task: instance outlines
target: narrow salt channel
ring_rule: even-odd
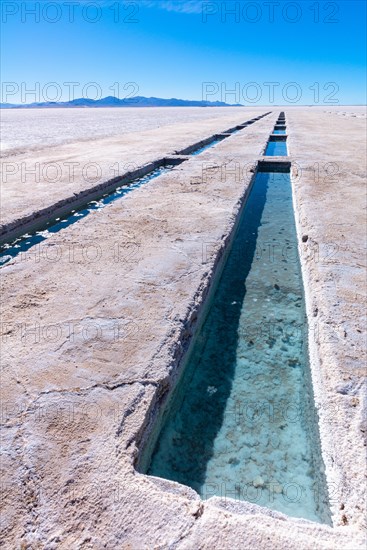
[[[0,268],[20,254],[26,252],[34,246],[45,241],[53,234],[65,229],[91,214],[102,209],[107,205],[117,200],[122,198],[128,193],[142,186],[157,177],[171,170],[175,167],[168,165],[159,167],[153,170],[145,176],[135,179],[128,184],[120,186],[108,193],[106,193],[98,200],[89,201],[85,206],[77,210],[73,210],[62,218],[52,219],[44,225],[42,229],[31,234],[25,234],[11,242],[5,244],[0,247]]]
[[[307,327],[289,173],[258,172],[239,223],[238,228],[205,321],[196,339],[185,369],[161,422],[160,431],[147,470],[148,474],[172,480],[191,487],[204,499],[215,496],[249,501],[293,516],[330,524],[325,484],[308,362],[307,341]]]

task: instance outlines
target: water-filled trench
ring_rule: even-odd
[[[205,320],[197,336],[183,373],[159,427],[160,431],[146,473],[179,482],[193,488],[205,499],[214,495],[248,501],[283,512],[289,515],[326,523],[330,522],[309,369],[307,346],[307,325],[293,208],[290,174],[258,172],[240,219],[233,242]]]
[[[265,152],[265,156],[287,156],[288,154],[286,141],[269,141],[266,148]]]

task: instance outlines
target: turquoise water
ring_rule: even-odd
[[[205,499],[213,495],[250,501],[291,515],[317,521],[329,521],[324,494],[324,481],[320,466],[317,429],[311,421],[314,410],[308,375],[308,358],[306,346],[307,328],[289,174],[258,173],[239,225],[234,241],[205,321],[196,339],[184,373],[177,387],[169,409],[166,413],[147,473],[190,486]]]
[[[265,156],[286,156],[288,155],[286,142],[284,141],[269,141],[265,152]]]
[[[203,152],[219,143],[225,139],[224,137],[220,138],[219,138],[212,141],[206,145],[203,146],[192,152],[191,155],[194,156],[201,154]]]
[[[273,134],[286,134],[286,131],[284,130],[273,130]]]
[[[227,138],[224,135],[223,137],[219,137],[215,139],[206,145],[203,146],[199,148],[191,153],[191,156],[196,156],[200,154],[210,148],[222,142],[222,141]],[[228,132],[225,132],[233,135],[239,132],[242,128],[238,128]]]

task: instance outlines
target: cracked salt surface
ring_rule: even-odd
[[[198,336],[184,374],[175,393],[152,458],[148,474],[173,480],[192,487],[205,499],[214,495],[248,501],[297,517],[329,523],[329,516],[312,394],[310,387],[306,344],[307,328],[289,174],[258,173],[206,320]]]

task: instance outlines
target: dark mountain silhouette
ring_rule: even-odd
[[[236,106],[243,106],[240,104],[229,104],[219,101],[205,101],[185,100],[173,98],[169,99],[165,99],[153,97],[148,98],[142,96],[138,96],[124,99],[120,99],[112,96],[109,96],[101,99],[96,100],[85,98],[81,98],[65,102],[40,102],[28,104],[20,104],[0,103],[0,108],[6,109],[23,108],[67,108],[82,107],[89,108],[112,107],[159,107],[164,106],[181,107],[213,107]]]

